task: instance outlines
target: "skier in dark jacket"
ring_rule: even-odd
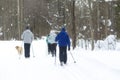
[[[25,58],[29,58],[30,56],[30,46],[34,38],[34,36],[32,32],[30,31],[29,27],[26,27],[26,30],[22,33],[21,38],[23,39],[24,43],[24,48],[25,54]]]
[[[70,39],[64,27],[63,27],[61,31],[56,37],[55,41],[57,41],[59,46],[59,58],[61,66],[64,64],[62,63],[66,64],[67,62],[67,47],[68,45],[68,50],[70,50]]]

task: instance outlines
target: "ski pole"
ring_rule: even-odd
[[[56,54],[55,56],[55,66],[56,64]]]
[[[71,56],[74,62],[75,64],[76,62],[71,52],[70,50],[70,52]]]
[[[33,47],[33,42],[31,47],[32,49],[33,57],[35,57]]]
[[[55,51],[54,49],[53,54],[55,58],[55,65],[56,63],[56,49]]]

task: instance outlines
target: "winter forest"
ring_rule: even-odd
[[[25,28],[26,26],[30,26],[31,29],[34,34],[36,39],[48,35],[51,30],[55,30],[60,31],[62,25],[66,25],[67,32],[68,32],[72,40],[73,49],[76,46],[79,39],[83,39],[86,42],[90,41],[91,42],[92,50],[94,49],[94,42],[98,41],[99,40],[104,40],[108,35],[112,34],[117,36],[117,39],[120,38],[120,0],[0,0],[0,40],[20,40],[21,38],[21,34]]]
[[[0,80],[120,80],[120,0],[0,0]],[[49,35],[52,31],[58,33],[62,30],[64,25],[66,30],[65,30],[68,34],[70,38],[69,42],[67,42],[71,44],[66,47],[67,55],[66,57],[67,61],[62,66],[60,59],[60,46],[58,42],[56,42],[56,54],[54,57],[49,51],[49,46],[47,40]],[[32,42],[29,46],[30,53],[29,58],[25,57],[26,50],[24,41],[21,36],[26,27],[29,27],[31,31],[34,33],[34,39],[32,33]],[[63,35],[60,39],[64,39]],[[64,42],[68,40],[64,40]]]

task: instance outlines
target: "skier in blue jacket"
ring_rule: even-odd
[[[67,46],[69,51],[70,49],[70,40],[69,36],[66,31],[64,27],[63,27],[60,33],[56,36],[55,41],[57,41],[59,46],[59,58],[61,66],[64,64],[62,63],[66,64],[67,62]]]

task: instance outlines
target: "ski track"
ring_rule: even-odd
[[[71,56],[69,52],[68,53],[68,62],[66,65],[62,66],[60,66],[58,54],[58,50],[57,52],[56,63],[55,65],[55,58],[50,55],[47,54],[47,45],[45,45],[45,40],[41,40],[37,41],[34,41],[32,45],[33,49],[33,51],[31,48],[31,58],[29,59],[25,59],[23,54],[19,60],[19,57],[16,50],[15,51],[15,46],[18,45],[23,46],[23,42],[19,41],[14,41],[8,42],[10,41],[0,42],[1,45],[0,48],[4,54],[2,53],[0,53],[3,56],[0,56],[0,80],[42,80],[40,79],[45,80],[89,80],[120,80],[119,74],[120,76],[120,70],[116,69],[110,65],[109,64],[105,64],[100,58],[100,57],[93,56],[93,54],[88,54],[88,52],[87,51],[84,55],[83,52],[72,52],[72,54],[74,57],[76,61],[76,63],[74,63],[74,61]],[[34,52],[35,57],[33,57],[32,51],[33,52]]]

